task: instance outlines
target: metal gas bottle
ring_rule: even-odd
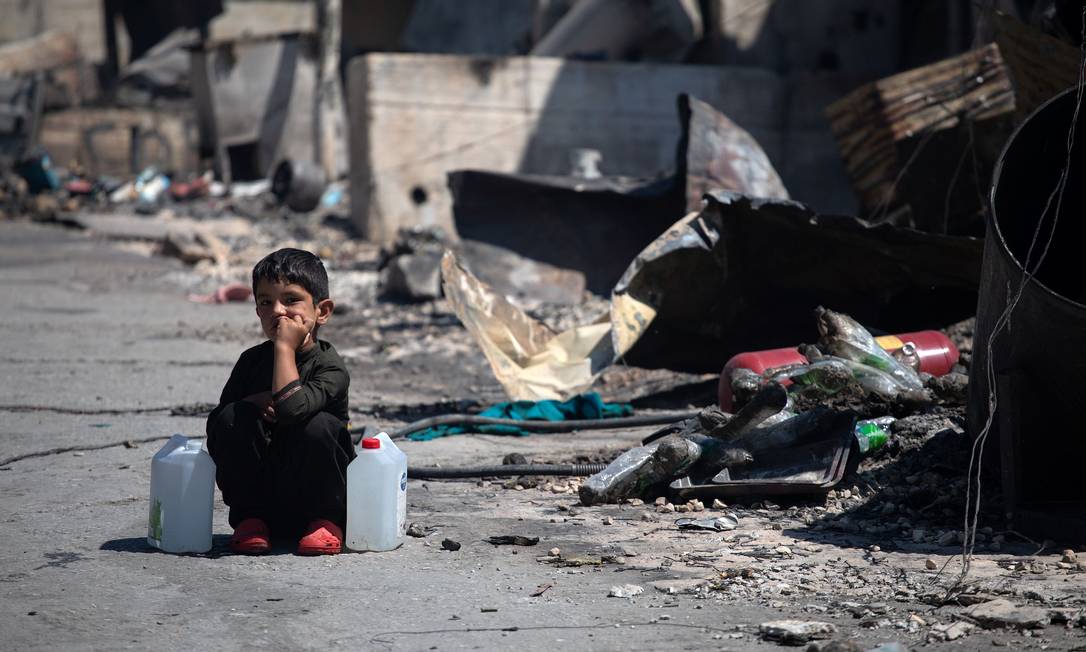
[[[919,371],[939,376],[950,372],[959,359],[959,352],[953,343],[942,332],[930,330],[875,337],[876,342],[886,351],[894,353],[907,348],[909,354],[918,358]],[[740,353],[729,359],[722,372],[718,391],[719,405],[728,412],[732,409],[731,372],[735,369],[749,369],[760,375],[769,369],[795,364],[807,364],[807,360],[796,347]]]

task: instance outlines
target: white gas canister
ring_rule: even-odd
[[[407,462],[406,455],[395,446],[387,434],[381,433],[376,437],[363,439],[356,458],[349,464],[347,472],[347,513],[346,544],[349,549],[356,551],[385,551],[394,549],[402,544],[406,526],[406,502]]]
[[[148,543],[166,552],[174,553],[207,552],[212,548],[212,526],[215,474],[215,463],[199,441],[176,434],[152,457],[150,501],[148,525]]]

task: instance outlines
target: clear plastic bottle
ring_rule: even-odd
[[[384,432],[376,437],[363,439],[357,456],[347,468],[347,513],[346,544],[349,549],[357,551],[390,551],[402,544],[406,523],[406,456],[391,441]]]
[[[214,492],[215,463],[199,441],[176,434],[152,457],[150,501],[148,525],[148,544],[170,553],[207,552],[212,548],[212,527]]]

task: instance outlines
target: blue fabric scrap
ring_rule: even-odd
[[[537,401],[519,401],[498,403],[480,412],[478,416],[528,421],[554,421],[604,419],[628,416],[634,412],[631,404],[611,403],[604,403],[598,393],[593,392],[576,396],[566,401],[549,400]],[[406,435],[408,439],[419,441],[431,440],[440,437],[471,432],[508,435],[525,436],[531,433],[515,425],[474,425],[470,426],[448,425],[440,425]]]

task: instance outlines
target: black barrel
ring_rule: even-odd
[[[292,210],[298,212],[309,212],[317,207],[326,186],[326,178],[322,168],[315,163],[306,160],[292,159],[281,161],[274,170],[271,181],[272,191],[281,203],[285,203]]]
[[[1086,124],[1086,111],[1078,116],[1068,176],[1058,213],[1059,193],[1052,197],[1068,158],[1068,134],[1076,109],[1076,89],[1067,90],[1041,106],[1013,133],[995,167],[991,197],[992,218],[985,242],[970,381],[967,428],[974,437],[980,433],[989,414],[988,343],[999,396],[987,448],[998,449],[1005,505],[1014,528],[1061,540],[1086,540],[1086,368]],[[997,321],[1023,282],[1025,265],[1037,274],[1025,284],[1007,327],[994,334]],[[1050,239],[1051,244],[1039,269],[1036,264]],[[1028,254],[1036,231],[1036,246]]]

